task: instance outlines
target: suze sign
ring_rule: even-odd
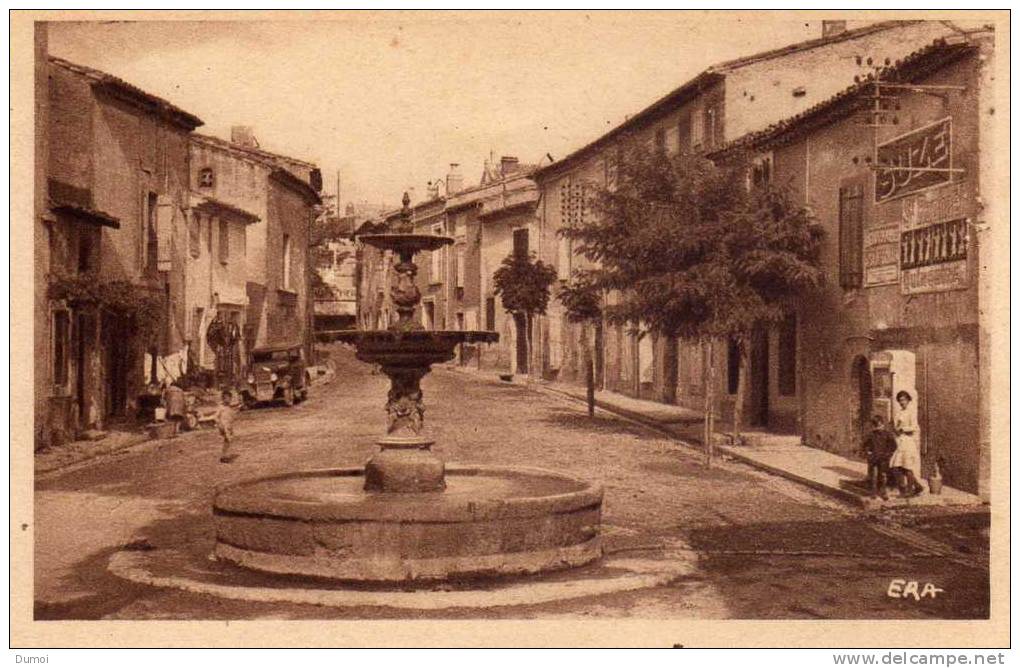
[[[945,118],[879,145],[877,151],[875,202],[882,202],[924,189],[950,182],[952,172],[952,145],[951,118]]]

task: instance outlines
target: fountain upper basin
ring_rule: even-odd
[[[455,239],[451,237],[438,235],[405,233],[382,233],[376,234],[360,235],[358,239],[379,249],[386,250],[415,253],[436,250],[444,246],[453,244]]]
[[[332,340],[355,345],[357,349],[357,359],[371,363],[405,365],[441,363],[453,359],[456,346],[462,343],[492,343],[498,341],[499,335],[495,332],[485,331],[433,330],[411,330],[407,331],[385,330],[362,331],[358,330],[347,330],[333,333],[327,333]]]

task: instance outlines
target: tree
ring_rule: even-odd
[[[531,353],[531,325],[534,315],[545,313],[548,305],[550,288],[557,278],[556,268],[536,259],[535,254],[512,253],[505,258],[493,276],[495,294],[500,296],[505,310],[513,316],[518,326],[518,331],[525,331],[525,343],[528,359]]]
[[[700,156],[684,154],[673,156],[631,140],[624,140],[613,166],[614,180],[608,187],[595,187],[588,203],[595,213],[584,224],[561,231],[577,243],[576,250],[596,265],[585,277],[594,288],[622,295],[605,313],[607,321],[641,326],[662,336],[702,342],[718,340],[734,340],[741,360],[734,430],[739,438],[749,342],[755,329],[779,322],[792,311],[799,296],[818,287],[823,279],[818,257],[822,230],[806,207],[796,204],[784,189],[765,184],[748,187],[749,163],[747,156],[735,156],[718,165]]]

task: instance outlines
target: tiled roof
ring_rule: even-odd
[[[270,174],[270,178],[275,180],[283,185],[300,194],[309,202],[315,204],[321,204],[321,198],[311,185],[284,168],[276,168]]]
[[[275,166],[282,162],[290,163],[304,166],[310,169],[316,169],[317,165],[307,161],[266,151],[260,148],[248,147],[210,135],[194,133],[191,138],[198,143],[205,143],[229,150],[234,150],[248,155],[255,159]]]
[[[258,216],[239,207],[230,204],[207,195],[198,194],[203,199],[194,208],[198,209],[209,208],[230,213],[242,219],[247,223],[254,223],[260,220]]]
[[[150,112],[160,116],[177,125],[190,131],[204,124],[202,120],[178,107],[164,99],[146,92],[135,86],[117,77],[93,68],[73,63],[59,57],[49,56],[50,63],[73,72],[93,81],[94,85],[106,90],[117,96],[133,102]]]
[[[707,86],[724,79],[725,75],[746,66],[772,59],[850,39],[854,39],[878,32],[921,22],[917,21],[884,21],[859,28],[816,39],[809,40],[721,63],[711,66],[693,78],[599,137],[564,157],[535,171],[536,178],[557,170],[592,152],[622,134],[657,116],[662,110],[674,107],[685,101]]]
[[[829,98],[802,112],[757,131],[746,134],[710,153],[708,157],[719,157],[743,148],[760,147],[780,141],[796,132],[823,125],[837,118],[851,114],[858,110],[862,93],[875,82],[875,74],[861,78],[852,85]],[[957,59],[978,48],[962,36],[938,39],[932,43],[881,69],[877,76],[883,80],[910,81]]]

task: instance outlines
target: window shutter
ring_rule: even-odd
[[[513,252],[516,257],[528,257],[529,251],[528,228],[522,228],[513,231]]]
[[[173,205],[169,197],[160,195],[157,200],[156,226],[157,236],[157,270],[162,271],[170,271],[172,264],[171,250],[174,214]]]
[[[840,285],[844,288],[861,288],[863,277],[863,188],[859,182],[840,187],[839,196],[839,237]]]
[[[230,254],[229,241],[229,226],[227,220],[220,218],[219,221],[219,259],[221,263],[227,263]]]
[[[690,113],[686,113],[681,116],[678,125],[678,149],[681,154],[685,154],[690,153],[692,141],[692,122]]]

